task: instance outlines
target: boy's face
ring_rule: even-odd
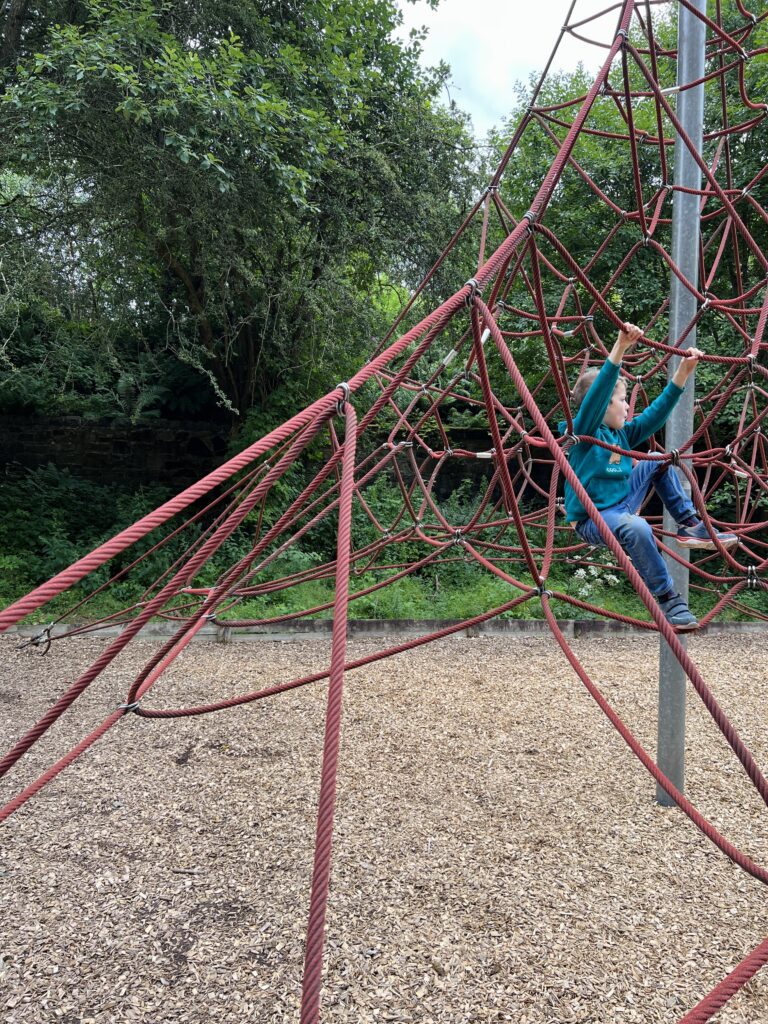
[[[614,390],[613,395],[605,413],[603,423],[611,429],[618,430],[624,427],[628,414],[628,405],[626,397],[626,389],[623,383],[619,383]]]

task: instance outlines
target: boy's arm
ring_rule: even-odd
[[[695,370],[697,364],[704,352],[692,347],[681,361],[671,381],[660,395],[639,415],[627,423],[625,428],[629,444],[633,448],[656,432],[666,421],[682,394],[688,379]]]
[[[592,436],[601,424],[610,401],[619,375],[619,370],[623,357],[642,335],[642,329],[628,323],[623,325],[616,341],[600,371],[584,398],[580,407],[573,421],[573,432],[577,435],[582,434]]]

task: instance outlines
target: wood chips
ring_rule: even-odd
[[[323,1022],[451,1024],[607,1022],[673,1024],[768,934],[768,904],[763,886],[730,863],[680,812],[656,806],[653,782],[601,714],[549,636],[452,638],[347,674],[322,1014]],[[242,708],[198,718],[154,722],[129,716],[6,823],[1,855],[0,1023],[297,1022],[327,687],[318,684]],[[327,639],[197,644],[187,649],[145,700],[148,707],[176,707],[219,699],[324,668],[330,653]],[[719,829],[761,865],[768,865],[768,813],[692,689],[688,712],[688,795]],[[768,770],[768,635],[754,634],[692,637],[688,650],[763,770]],[[29,727],[108,642],[96,638],[56,642],[45,657],[0,637],[0,731],[3,751]],[[647,749],[655,750],[658,639],[650,635],[573,640],[578,657]],[[130,682],[157,644],[140,640],[129,648],[2,782],[5,802],[125,699]],[[768,1023],[767,967],[716,1018],[722,1024]],[[367,638],[350,642],[350,658],[393,642]]]

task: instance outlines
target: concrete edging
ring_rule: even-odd
[[[225,625],[210,624],[203,627],[194,638],[223,643],[260,639],[283,640],[331,636],[332,620],[325,619],[278,623],[274,625],[239,629]],[[384,637],[396,635],[420,636],[459,624],[459,620],[352,620],[348,623],[348,637]],[[546,620],[492,619],[457,631],[453,637],[501,636],[518,637],[549,634],[550,630]],[[630,626],[610,619],[594,620],[558,620],[562,633],[569,638],[608,635],[642,635],[654,631]],[[702,628],[697,634],[757,633],[766,631],[768,625],[761,622],[717,622]],[[137,636],[143,639],[167,639],[177,631],[167,622],[154,622],[144,627]],[[39,625],[11,627],[7,632],[21,637],[32,638],[44,634],[45,626]],[[111,637],[120,635],[122,627],[109,626],[80,635]],[[52,637],[60,636],[72,627],[58,623],[51,631]]]

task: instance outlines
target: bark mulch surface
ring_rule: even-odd
[[[768,902],[763,886],[730,863],[680,812],[656,806],[652,781],[590,699],[549,636],[452,638],[347,675],[323,1002],[324,1022],[464,1022],[673,1024],[768,934]],[[192,719],[149,722],[130,715],[5,824],[0,864],[0,1023],[57,1022],[67,1024],[297,1021],[327,687],[317,684],[248,707]],[[192,644],[145,699],[148,706],[177,707],[223,698],[327,667],[327,639]],[[768,865],[768,813],[692,689],[688,701],[687,793],[710,820],[753,859]],[[688,649],[762,769],[768,770],[768,634],[691,637]],[[60,640],[45,657],[0,637],[0,730],[4,751],[105,647],[104,639]],[[647,749],[654,751],[658,648],[656,637],[616,636],[574,640],[576,654]],[[127,650],[3,781],[2,797],[8,799],[125,699],[129,683],[157,646],[142,640]],[[723,1024],[768,1023],[768,966],[716,1018]],[[367,638],[350,643],[350,657],[377,649],[383,641]]]

